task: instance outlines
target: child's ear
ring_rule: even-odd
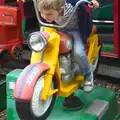
[[[63,15],[64,11],[64,6],[62,6],[59,11],[59,14],[62,15]]]

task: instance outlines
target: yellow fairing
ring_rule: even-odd
[[[57,34],[56,29],[52,28],[50,28],[44,27],[44,32],[46,32],[50,34],[50,37],[48,41],[47,46],[44,51],[43,51],[39,53],[32,52],[31,61],[31,63],[36,63],[41,61],[42,59],[43,63],[44,63],[48,64],[50,67],[51,68],[49,72],[51,73],[49,74],[54,74],[57,61],[58,61],[59,50],[60,38],[59,34]]]
[[[99,35],[95,34],[91,36],[90,36],[88,40],[90,44],[90,46],[88,54],[88,59],[90,64],[92,64],[98,54],[99,51],[101,47],[101,45],[98,45],[98,36]]]
[[[41,52],[38,53],[32,52],[31,61],[31,63],[37,63],[41,61],[43,63],[45,63],[49,65],[50,69],[48,70],[44,79],[44,87],[42,93],[41,99],[43,100],[47,100],[47,98],[53,94],[58,91],[58,89],[52,90],[50,90],[52,81],[52,78],[55,72],[56,66],[56,65],[58,61],[59,50],[60,38],[59,34],[57,34],[56,29],[53,28],[41,27],[41,32],[44,28],[44,32],[46,32],[50,34],[50,38],[48,40],[46,48]]]

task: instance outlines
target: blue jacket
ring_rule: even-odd
[[[90,13],[88,13],[85,7],[85,4],[81,4],[79,8],[79,13],[78,11],[79,14],[78,15],[80,19],[79,20],[79,24],[80,32],[82,36],[84,44],[85,42],[86,44],[87,39],[89,36],[91,32],[92,28],[92,19],[90,15]],[[68,2],[72,4],[74,6],[76,3],[77,2],[80,0],[66,0],[66,2]],[[88,0],[90,1],[92,0]]]

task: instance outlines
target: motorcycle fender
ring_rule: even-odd
[[[31,64],[29,65],[25,68],[23,70],[16,82],[15,88],[14,91],[14,98],[18,101],[28,102],[30,101],[33,94],[34,87],[37,81],[43,72],[44,72],[49,69],[49,66],[47,64],[41,63],[37,63],[35,64]]]

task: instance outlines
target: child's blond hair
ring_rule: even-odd
[[[43,9],[47,10],[52,9],[57,10],[57,11],[61,9],[62,6],[64,6],[65,0],[37,0],[38,9],[40,10]]]

